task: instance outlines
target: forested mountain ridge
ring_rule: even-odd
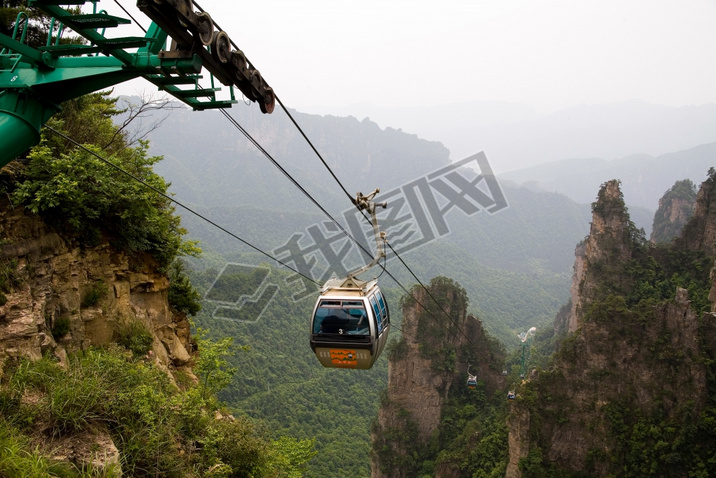
[[[713,358],[716,354],[716,318],[711,293],[715,285],[709,274],[714,264],[713,246],[716,175],[711,167],[708,179],[700,186],[695,214],[672,245],[651,246],[630,221],[617,180],[604,183],[594,205],[590,236],[578,247],[570,310],[560,328],[567,336],[557,344],[558,350],[547,368],[533,371],[520,386],[510,412],[510,459],[507,476],[574,476],[582,472],[595,476],[712,476],[716,438],[713,428]]]
[[[215,206],[254,206],[287,212],[307,210],[315,212],[312,206],[241,132],[216,111],[195,112],[182,108],[152,113],[155,118],[167,117],[158,128],[150,133],[151,151],[165,157],[157,171],[173,181],[173,191],[187,202]],[[390,128],[383,130],[369,120],[359,121],[353,117],[324,117],[291,111],[292,115],[326,162],[352,195],[359,191],[366,193],[378,186],[386,191],[449,163],[447,149],[439,143],[422,140],[412,135]],[[254,109],[239,105],[227,111],[252,137],[322,204],[327,204],[330,212],[339,213],[348,207],[340,190],[306,141],[286,115],[279,111],[269,116],[263,116]],[[340,208],[329,207],[336,202]],[[131,103],[139,98],[127,98]]]

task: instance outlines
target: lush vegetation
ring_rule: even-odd
[[[308,345],[309,322],[315,296],[297,302],[292,299],[295,285],[289,281],[291,274],[270,268],[270,273],[264,281],[281,286],[276,295],[260,316],[246,317],[240,310],[234,315],[245,319],[225,319],[225,313],[213,318],[215,310],[231,298],[223,287],[207,296],[224,302],[204,301],[204,307],[195,318],[197,324],[208,329],[207,335],[219,341],[231,336],[235,344],[249,348],[227,358],[229,365],[236,370],[236,374],[220,396],[234,411],[262,421],[277,434],[315,440],[316,456],[307,464],[306,477],[319,478],[351,476],[370,477],[370,424],[377,413],[380,392],[387,386],[387,353],[383,354],[371,370],[326,369],[321,366]],[[193,282],[204,296],[224,266],[206,267],[211,253],[204,258],[190,259],[192,263],[202,262],[201,272],[188,267]],[[399,327],[401,315],[396,291],[382,288],[390,307],[392,323]],[[248,294],[252,293],[243,284],[239,290]],[[227,281],[232,282],[235,278],[230,274]],[[391,335],[398,338],[395,328]]]
[[[196,242],[184,239],[185,231],[168,195],[168,183],[152,169],[162,157],[148,155],[148,143],[140,141],[134,146],[126,131],[113,123],[112,117],[123,112],[116,107],[117,100],[106,93],[96,93],[64,103],[62,112],[48,121],[48,126],[74,140],[69,140],[47,129],[42,130],[42,143],[29,151],[25,166],[5,171],[1,187],[14,203],[24,205],[29,211],[41,215],[45,221],[84,244],[92,245],[105,238],[116,246],[133,253],[145,253],[156,261],[161,268],[169,272],[171,284],[169,298],[176,310],[193,316],[200,308],[200,298],[188,279],[179,256],[196,256],[200,251]],[[100,280],[83,296],[83,307],[95,305],[107,291]],[[0,302],[12,283],[7,274],[0,274]],[[133,260],[143,260],[140,255],[132,254]]]
[[[593,210],[606,215],[622,215],[626,225],[625,232],[627,237],[621,238],[621,244],[606,244],[602,240],[600,247],[606,248],[607,259],[589,265],[599,287],[592,299],[592,308],[599,308],[598,301],[603,300],[611,300],[611,296],[622,297],[628,307],[636,306],[643,301],[659,302],[674,299],[677,287],[688,289],[692,307],[699,314],[709,309],[708,293],[711,286],[710,274],[713,258],[709,257],[705,249],[688,247],[683,240],[672,245],[664,244],[655,246],[647,242],[642,231],[638,230],[630,220],[622,197],[614,201],[608,201],[603,198],[605,188],[601,188],[599,200],[593,204]],[[687,225],[693,232],[685,231],[683,237],[694,235],[701,235],[704,231],[695,231],[695,223],[702,221],[696,218]],[[615,260],[620,246],[628,249],[630,257],[627,261]],[[706,184],[712,183],[716,184],[716,179],[712,175]]]
[[[32,476],[96,476],[96,470],[78,468],[70,463],[54,463],[49,438],[57,440],[77,436],[81,441],[83,433],[106,429],[119,450],[121,469],[126,476],[167,477],[217,476],[234,477],[288,476],[299,477],[307,460],[312,456],[313,440],[296,440],[285,437],[273,438],[262,424],[245,417],[232,418],[222,407],[214,393],[225,381],[215,378],[227,370],[220,357],[227,352],[224,344],[201,340],[199,345],[207,352],[198,359],[197,367],[202,373],[198,384],[188,379],[180,389],[171,382],[166,374],[140,356],[129,354],[118,348],[88,350],[80,354],[70,356],[65,367],[48,358],[36,362],[22,361],[7,364],[0,385],[0,444],[0,474],[7,477]],[[113,476],[116,466],[102,471],[102,476]]]
[[[401,307],[416,306],[414,297],[421,297],[422,309],[418,315],[416,334],[420,339],[420,353],[422,357],[430,360],[431,368],[438,372],[454,372],[458,358],[458,348],[449,341],[445,341],[446,337],[460,337],[459,324],[455,318],[467,311],[468,299],[465,289],[450,278],[440,276],[431,280],[428,289],[429,293],[423,293],[420,285],[414,286],[410,295],[404,296],[401,302]]]

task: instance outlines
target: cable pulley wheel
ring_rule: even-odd
[[[214,33],[211,43],[211,54],[215,61],[222,63],[227,63],[231,58],[231,42],[227,33],[223,31],[219,31]]]
[[[179,22],[183,27],[188,28],[190,15],[193,11],[193,4],[192,0],[176,0],[173,2],[177,12],[177,18]]]
[[[259,102],[259,106],[261,111],[265,114],[269,114],[274,111],[275,103],[275,96],[273,92],[272,88],[266,86],[264,94],[264,100]]]
[[[260,73],[257,69],[251,70],[249,80],[251,84],[256,92],[260,93],[264,84],[263,78]]]
[[[247,74],[248,67],[247,66],[247,60],[245,56],[241,50],[235,50],[231,52],[231,62],[236,69],[235,74],[237,80],[241,81],[245,81],[248,75]]]
[[[206,12],[201,12],[196,15],[196,26],[198,33],[199,39],[204,46],[207,46],[211,44],[214,37],[214,25],[210,15]]]

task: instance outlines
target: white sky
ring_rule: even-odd
[[[215,19],[253,63],[287,106],[308,113],[326,114],[346,111],[345,105],[368,103],[385,107],[424,106],[486,100],[529,104],[544,112],[582,104],[595,104],[634,99],[671,106],[716,103],[716,0],[557,0],[553,1],[519,0],[430,1],[412,0],[263,0],[257,1],[201,0],[200,5]],[[153,86],[137,82],[117,88],[119,94],[133,94]],[[149,19],[137,10],[133,0],[118,0],[147,26]],[[99,6],[120,15],[115,3],[106,0]]]

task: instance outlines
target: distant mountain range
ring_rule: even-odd
[[[587,234],[590,217],[589,204],[595,199],[601,183],[614,178],[620,179],[633,221],[649,234],[658,199],[677,180],[688,177],[698,184],[704,179],[716,151],[716,143],[655,157],[644,154],[618,160],[588,159],[565,160],[498,175],[509,208],[496,213],[466,214],[454,207],[447,217],[449,233],[440,233],[426,246],[407,252],[405,257],[424,281],[438,274],[453,277],[466,287],[477,312],[483,313],[489,326],[501,322],[511,328],[550,320],[568,294],[575,245]],[[269,252],[286,244],[293,234],[303,234],[305,246],[308,228],[328,220],[271,162],[217,111],[195,112],[182,108],[170,111],[164,123],[150,135],[151,153],[165,156],[155,169],[170,181],[177,198],[247,240]],[[381,128],[371,120],[291,113],[351,195],[378,187],[384,192],[394,190],[421,178],[430,179],[431,173],[449,165],[449,151],[440,143],[419,138],[399,129]],[[240,104],[228,111],[249,134],[333,216],[339,218],[353,206],[282,110],[268,116]],[[204,248],[232,261],[246,256],[247,248],[226,234],[179,210],[192,237],[201,239]],[[407,285],[414,280],[394,262],[391,267]],[[488,153],[487,159],[494,168],[493,159]]]
[[[383,127],[401,128],[422,138],[442,142],[450,151],[450,157],[454,162],[479,151],[486,151],[497,174],[566,158],[600,158],[612,160],[638,154],[657,156],[673,151],[685,150],[701,144],[716,142],[716,105],[712,104],[675,107],[649,104],[642,101],[634,100],[603,105],[583,105],[549,113],[541,113],[526,105],[491,101],[471,102],[422,108],[400,108],[390,109],[358,104],[345,109],[344,114],[363,118],[367,116]]]
[[[716,166],[716,143],[710,143],[654,157],[646,154],[635,155],[609,161],[597,158],[591,159],[565,159],[502,174],[500,178],[537,190],[562,193],[578,203],[592,203],[596,198],[596,192],[601,184],[613,178],[621,181],[625,201],[629,207],[638,206],[654,211],[658,208],[658,201],[663,195],[677,180],[691,179],[697,186],[706,179],[709,168]]]

